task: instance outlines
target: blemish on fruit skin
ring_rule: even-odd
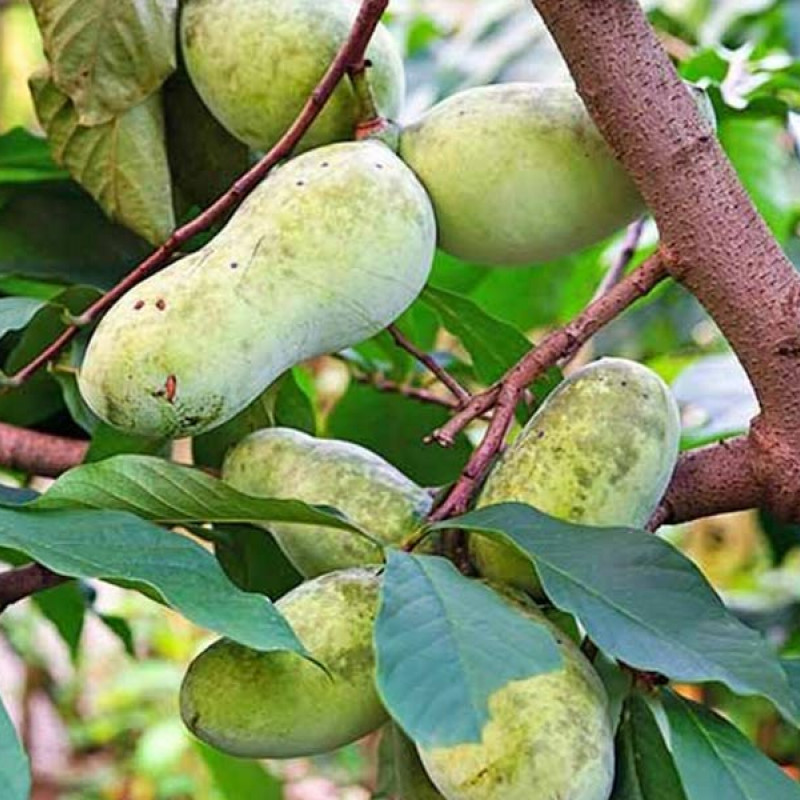
[[[177,392],[177,379],[175,375],[169,375],[166,380],[164,394],[165,399],[170,403],[173,403]]]
[[[143,300],[138,300],[134,305],[134,310],[140,310],[144,307],[145,303]]]
[[[160,311],[162,311],[166,309],[166,302],[163,298],[159,298],[156,302],[155,304],[156,308]]]

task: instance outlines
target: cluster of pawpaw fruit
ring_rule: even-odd
[[[208,431],[231,419],[288,368],[308,358],[352,346],[385,328],[414,301],[428,278],[436,246],[466,260],[502,266],[550,260],[603,238],[643,212],[642,199],[601,138],[572,86],[519,84],[478,88],[452,96],[401,132],[396,150],[377,140],[352,141],[361,108],[352,86],[344,81],[297,149],[301,153],[272,172],[208,244],[135,287],[102,319],[87,349],[78,384],[89,406],[109,424],[137,435],[174,438]],[[534,601],[546,599],[533,567],[517,551],[476,535],[470,537],[470,555],[481,577],[512,609],[552,629],[563,658],[560,670],[508,683],[489,699],[490,717],[479,742],[436,748],[417,747],[390,719],[376,689],[373,629],[379,606],[383,547],[399,547],[418,531],[431,507],[432,496],[381,458],[357,446],[275,427],[249,435],[228,453],[222,478],[245,493],[337,507],[371,536],[371,541],[337,529],[294,524],[269,525],[285,554],[307,580],[276,603],[314,661],[289,652],[255,652],[231,641],[219,640],[193,660],[181,689],[181,711],[188,728],[211,745],[237,756],[282,758],[328,752],[385,725],[403,798],[462,800],[608,800],[614,773],[613,733],[603,683],[577,647],[545,618]],[[642,525],[659,500],[676,460],[679,425],[675,403],[657,375],[632,362],[606,358],[579,371],[552,394],[495,465],[478,500],[479,507],[507,501],[525,502],[562,519],[596,525]],[[292,121],[346,37],[356,11],[350,0],[185,0],[180,21],[182,55],[195,89],[223,127],[254,150],[269,150]],[[371,85],[379,112],[394,117],[405,89],[402,62],[387,32],[380,27],[368,53]]]

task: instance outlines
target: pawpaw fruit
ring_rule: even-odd
[[[413,173],[384,145],[371,141],[330,145],[294,158],[255,189],[218,235],[202,248],[129,290],[102,319],[88,346],[78,382],[82,395],[94,412],[112,426],[140,436],[156,437],[196,435],[222,424],[244,408],[284,371],[305,359],[351,346],[382,330],[409,306],[423,287],[431,268],[435,244],[435,224],[430,202]]]
[[[288,129],[347,38],[359,5],[349,0],[237,0],[187,0],[180,18],[180,43],[189,74],[202,99],[220,121],[235,136],[257,150],[268,151]],[[379,111],[389,119],[397,115],[406,89],[401,55],[387,30],[380,25],[365,55],[372,65],[368,73]],[[345,79],[340,83],[329,102],[303,138],[298,151],[353,138],[360,108],[351,84]]]
[[[386,716],[375,689],[375,662],[372,635],[379,599],[379,579],[374,569],[354,569],[332,573],[302,584],[279,600],[276,604],[312,657],[326,669],[292,652],[259,652],[225,639],[216,641],[190,664],[180,691],[181,716],[188,727],[199,739],[228,754],[251,758],[286,758],[312,755],[333,750],[362,737],[385,722]]]
[[[308,503],[331,506],[342,512],[374,538],[386,544],[398,544],[421,525],[433,502],[428,493],[379,456],[358,445],[344,441],[321,439],[287,428],[272,428],[254,432],[230,450],[223,465],[222,474],[224,480],[246,494],[301,500]],[[271,522],[268,527],[291,562],[307,578],[347,567],[383,563],[382,549],[366,539],[348,531],[300,524]]]
[[[562,666],[557,670],[508,683],[489,698],[489,719],[482,731],[480,742],[436,747],[417,746],[422,763],[433,783],[446,800],[608,800],[612,789],[614,770],[614,743],[606,693],[600,678],[573,642],[546,619],[542,613],[520,593],[502,590],[499,595],[517,611],[548,627],[558,644],[562,657]]]
[[[478,508],[505,502],[523,502],[555,517],[572,522],[598,526],[644,526],[666,490],[677,460],[681,423],[677,403],[661,378],[643,365],[623,359],[604,358],[584,367],[562,383],[545,401],[491,471],[478,499]],[[477,535],[470,535],[470,554],[480,573],[489,579],[504,582],[541,596],[541,587],[531,563],[509,546]]]
[[[556,259],[601,240],[642,214],[646,210],[641,196],[595,126],[573,86],[567,84],[551,85],[513,83],[472,88],[447,98],[402,132],[399,152],[404,161],[413,169],[431,196],[437,220],[440,247],[460,259],[487,265],[524,265]]]

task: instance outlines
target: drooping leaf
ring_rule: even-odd
[[[24,297],[9,297],[0,299],[0,339],[9,332],[19,330],[25,327],[40,309],[45,305],[45,301]]]
[[[161,599],[193,622],[255,649],[302,651],[302,647],[286,621],[264,597],[243,592],[228,580],[212,554],[185,536],[165,530],[130,514],[113,511],[32,511],[16,508],[0,508],[0,546],[23,553],[59,574],[84,579],[98,578],[131,585]]]
[[[1,700],[0,701],[0,785],[3,789],[4,800],[29,800],[31,788],[30,766],[28,758],[21,745],[15,729]]]
[[[95,611],[96,616],[117,638],[122,644],[127,654],[132,657],[136,657],[135,644],[132,629],[126,620],[120,617],[113,615],[103,614]]]
[[[611,800],[688,800],[672,757],[665,743],[655,718],[646,701],[638,694],[631,694],[627,700],[623,709],[621,721],[616,740],[616,770],[614,787]]]
[[[111,219],[121,222],[151,243],[161,244],[175,227],[170,176],[165,144],[163,111],[160,95],[152,94],[138,104],[103,123],[89,127],[82,125],[69,98],[56,87],[48,73],[36,73],[30,82],[38,117],[47,134],[53,156],[97,201]]]
[[[487,385],[498,379],[526,353],[531,349],[531,344],[526,337],[511,325],[487,313],[467,297],[451,292],[427,286],[421,297],[439,316],[444,327],[459,338],[470,354],[477,376]]]
[[[281,800],[284,796],[281,782],[258,763],[232,757],[199,741],[194,741],[195,746],[212,777],[216,788],[223,800],[242,800],[249,798],[260,800]]]
[[[274,600],[280,597],[301,583],[303,579],[282,551],[273,537],[268,531],[251,526],[237,525],[214,525],[213,538],[216,556],[229,578],[243,590],[263,594]]]
[[[450,521],[446,525],[482,532],[513,546],[532,560],[548,597],[558,607],[577,616],[593,641],[606,653],[634,667],[690,683],[718,681],[742,695],[762,695],[770,699],[791,720],[800,720],[800,712],[790,690],[788,679],[775,653],[759,633],[744,625],[731,614],[694,564],[667,542],[644,531],[619,527],[598,528],[582,526],[558,520],[521,503],[495,505]]]
[[[482,728],[489,718],[489,697],[511,681],[546,673],[560,668],[563,660],[551,631],[512,609],[494,592],[482,583],[464,578],[448,560],[439,557],[419,556],[389,550],[382,588],[382,598],[375,631],[378,689],[388,710],[410,736],[424,746],[448,746],[467,741],[480,741]]]
[[[76,661],[78,657],[81,636],[83,631],[87,605],[85,596],[77,583],[69,582],[32,596],[33,601],[48,620],[54,625],[60,636],[69,649],[72,660]]]
[[[668,692],[663,697],[670,728],[671,747],[682,782],[690,799],[716,797],[734,800],[800,800],[800,784],[792,780],[761,752],[734,726],[706,708]]]
[[[454,447],[447,449],[429,446],[424,443],[425,437],[448,420],[450,416],[446,409],[392,393],[382,393],[367,385],[351,384],[346,394],[334,409],[328,421],[328,432],[331,437],[355,442],[377,453],[424,487],[444,485],[458,476],[472,449],[464,437],[459,437]]]
[[[82,125],[98,125],[129,109],[157,90],[176,65],[176,31],[177,0],[115,0],[111,3],[101,0],[31,0],[43,38],[45,51],[52,67],[55,85],[75,103]]]
[[[365,535],[335,510],[309,505],[299,501],[258,498],[241,493],[223,482],[199,470],[150,456],[138,455],[120,455],[100,462],[78,466],[61,476],[49,489],[25,508],[32,513],[57,510],[109,510],[130,512],[150,521],[170,524],[216,522],[222,523],[297,522],[333,527]]]
[[[47,142],[43,137],[36,136],[22,128],[16,128],[0,136],[0,184],[33,182],[66,179],[66,172],[55,164],[50,154]]]

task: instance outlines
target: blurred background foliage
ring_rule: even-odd
[[[104,585],[68,585],[46,593],[0,617],[0,687],[32,756],[36,800],[132,800],[278,798],[317,800],[378,796],[374,737],[326,758],[263,765],[233,760],[195,744],[182,729],[176,710],[177,688],[185,665],[206,637],[189,623],[135,595]],[[110,222],[92,198],[53,161],[39,129],[27,86],[28,77],[45,62],[32,12],[25,0],[0,0],[0,300],[12,300],[0,312],[0,366],[12,371],[54,337],[64,325],[63,309],[77,311],[148,253],[148,245],[133,232]],[[717,113],[719,137],[757,205],[791,258],[800,268],[800,4],[791,0],[647,0],[646,7],[663,43],[685,77],[707,91]],[[426,387],[427,377],[384,334],[353,350],[297,368],[236,420],[192,444],[178,442],[174,457],[215,467],[229,444],[254,427],[278,423],[366,444],[425,485],[440,486],[455,478],[470,449],[466,437],[450,451],[424,447],[422,438],[446,418],[446,411],[387,390],[388,384]],[[484,385],[517,358],[523,335],[533,341],[584,307],[622,247],[622,232],[608,241],[555,263],[511,270],[491,269],[438,254],[429,291],[400,320],[403,331],[472,386]],[[411,121],[434,102],[462,88],[499,81],[568,79],[568,74],[549,35],[527,0],[394,0],[387,21],[407,55],[409,93],[402,121]],[[619,354],[646,362],[671,382],[684,411],[684,446],[691,447],[744,431],[756,405],[747,379],[711,320],[686,291],[665,285],[609,326],[579,357]],[[800,652],[800,530],[754,512],[700,521],[665,533],[697,562],[736,612],[792,655]],[[85,337],[53,367],[19,391],[0,397],[0,420],[67,435],[91,437],[90,458],[152,449],[152,444],[119,437],[95,419],[77,396],[74,375]],[[279,552],[248,528],[230,531],[216,553],[231,576],[248,588],[277,596],[298,580]],[[727,714],[772,757],[792,771],[800,767],[800,734],[784,726],[766,702],[738,699],[712,686],[701,697]],[[647,222],[633,263],[651,253],[658,233]],[[3,484],[41,486],[26,475],[3,473]],[[199,209],[184,202],[184,220]]]

